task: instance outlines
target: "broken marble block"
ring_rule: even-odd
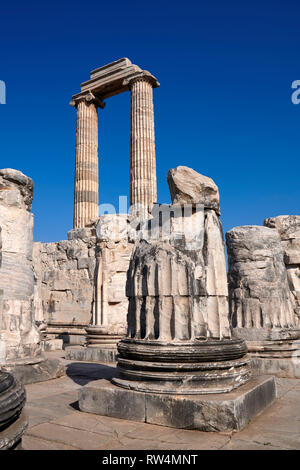
[[[200,174],[188,167],[182,166],[178,166],[177,168],[168,170],[167,179],[173,205],[174,204],[203,204],[206,209],[211,209],[215,210],[217,214],[220,214],[219,197],[219,191],[217,186],[211,178]]]

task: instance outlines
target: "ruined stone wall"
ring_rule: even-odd
[[[35,279],[35,303],[36,321],[47,323],[47,333],[52,333],[56,335],[65,334],[81,335],[85,334],[84,327],[90,323],[92,311],[96,258],[95,254],[96,246],[95,230],[89,228],[70,231],[68,235],[69,239],[53,243],[35,243],[33,256]]]
[[[91,324],[96,324],[102,320],[110,333],[123,334],[125,330],[128,302],[125,291],[126,279],[133,243],[128,241],[126,231],[121,235],[115,233],[115,228],[109,216],[102,216],[99,221],[105,220],[105,229],[102,223],[101,241],[96,235],[96,231],[94,227],[72,230],[68,234],[68,240],[51,243],[34,243],[33,260],[35,279],[35,294],[34,299],[35,317],[40,327],[46,329],[46,338],[63,338],[66,343],[85,343],[85,327]],[[104,230],[108,230],[109,237],[103,237]]]

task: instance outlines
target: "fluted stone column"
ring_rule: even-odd
[[[1,370],[1,363],[4,359],[0,357],[0,450],[21,450],[21,445],[22,437],[26,430],[28,425],[28,419],[23,410],[25,405],[26,395],[24,387],[14,376],[6,371]],[[1,301],[2,295],[2,291],[0,291],[0,320],[2,320],[3,311],[3,306]],[[0,331],[0,343],[1,341],[1,329]],[[1,265],[1,256],[0,258],[0,267]]]
[[[26,416],[22,410],[25,404],[25,400],[26,396],[24,386],[14,379],[14,377],[10,374],[1,370],[1,364],[5,363],[5,358],[6,346],[1,337],[3,314],[3,291],[1,288],[0,293],[0,451],[5,450],[20,449],[22,436],[27,428],[28,421]],[[2,263],[2,241],[1,226],[0,229],[0,270]]]
[[[265,220],[264,223],[265,226],[277,230],[280,236],[282,248],[283,248],[284,261],[287,272],[287,278],[294,306],[296,326],[300,327],[300,215],[284,215],[282,216],[272,217]]]
[[[89,221],[98,217],[99,191],[98,164],[98,123],[97,106],[103,108],[104,104],[91,93],[88,94],[75,101],[71,101],[71,105],[75,106],[77,111],[76,146],[75,170],[74,207],[74,229],[85,227]]]
[[[1,169],[0,174],[0,220],[2,244],[1,255],[0,282],[0,291],[4,292],[0,301],[0,325],[1,329],[0,354],[4,369],[8,372],[13,372],[14,376],[24,383],[38,382],[58,377],[64,374],[64,368],[58,359],[47,359],[42,355],[40,343],[40,333],[35,324],[33,299],[34,295],[34,275],[32,263],[33,241],[33,215],[30,211],[33,197],[33,180],[15,169]]]
[[[157,80],[150,73],[144,72],[138,76],[127,82],[131,91],[131,139],[130,162],[130,204],[135,205],[139,204],[145,207],[146,211],[151,212],[152,206],[157,199],[156,165],[155,146],[154,123],[153,94],[153,87],[159,86]]]
[[[232,337],[228,316],[228,298],[225,254],[221,223],[219,219],[219,190],[212,180],[186,167],[169,170],[168,178],[173,204],[169,208],[170,234],[165,237],[163,229],[167,221],[158,215],[146,223],[139,241],[135,245],[127,276],[127,295],[129,300],[127,336],[118,343],[118,377],[113,378],[113,383],[122,387],[147,392],[181,394],[221,393],[230,391],[248,382],[250,375],[249,361],[246,356],[247,348],[243,340]],[[152,226],[157,223],[162,226],[157,238]],[[182,195],[181,184],[186,188],[186,194]]]

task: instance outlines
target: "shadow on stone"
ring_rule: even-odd
[[[77,399],[77,401],[70,403],[70,404],[69,406],[75,410],[78,411],[80,411],[79,405],[79,401]]]
[[[116,367],[101,364],[85,363],[80,362],[76,362],[68,365],[66,371],[66,375],[70,378],[76,383],[80,385],[85,385],[89,383],[96,380],[103,379],[111,380],[116,373]]]

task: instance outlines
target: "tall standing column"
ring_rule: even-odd
[[[159,86],[157,81],[148,71],[143,73],[129,81],[129,87],[131,91],[131,140],[130,163],[130,204],[133,205],[139,204],[143,206],[150,212],[154,203],[157,199],[156,166],[155,146],[154,123],[153,94],[153,87]]]
[[[84,227],[88,224],[91,219],[97,218],[98,214],[99,188],[98,165],[98,125],[97,106],[104,107],[104,103],[94,97],[93,93],[88,94],[70,103],[77,108],[76,148],[75,167],[74,211],[74,229]]]

